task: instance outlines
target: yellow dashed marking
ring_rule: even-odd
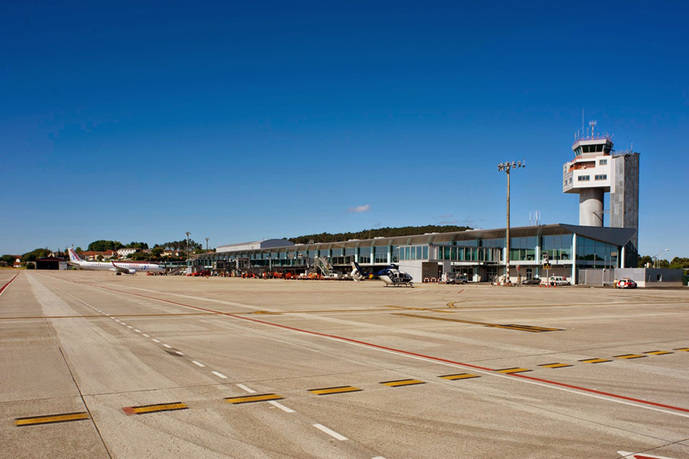
[[[518,373],[531,371],[531,370],[523,368],[517,367],[512,367],[514,368],[510,368],[495,370],[495,371],[500,373],[507,374]]]
[[[648,357],[646,355],[636,354],[624,354],[622,355],[618,355],[614,356],[615,358],[626,359],[632,359]]]
[[[15,423],[16,426],[24,426],[44,424],[66,422],[82,420],[86,420],[90,418],[87,412],[76,412],[74,413],[68,413],[51,415],[16,418]]]
[[[444,375],[439,377],[445,379],[450,380],[457,380],[464,379],[477,378],[481,376],[479,375],[478,375],[470,373],[461,373],[459,374]]]
[[[251,312],[251,314],[256,314],[273,315],[279,315],[282,313],[280,312],[275,312],[262,310],[259,310]]]
[[[593,358],[589,359],[584,359],[579,361],[585,363],[590,363],[594,364],[599,363],[611,362],[612,360],[600,358]]]
[[[123,411],[128,414],[145,414],[157,412],[168,411],[172,411],[188,409],[188,407],[185,403],[179,402],[174,402],[172,403],[168,403],[147,405],[128,407],[123,408]]]
[[[557,363],[548,363],[546,364],[539,364],[539,366],[549,368],[560,368],[569,367],[573,366],[571,364]]]
[[[334,387],[314,389],[309,389],[309,393],[310,392],[317,395],[326,395],[342,393],[361,391],[362,390],[358,388],[353,386],[338,386]]]
[[[650,351],[644,352],[644,354],[653,355],[662,355],[671,354],[674,352],[668,351],[656,350],[654,351]]]
[[[674,350],[678,351],[682,351],[689,352],[689,348],[675,348]]]
[[[424,384],[425,382],[420,380],[412,379],[404,379],[400,380],[397,380],[381,382],[380,384],[386,385],[392,387],[406,386],[409,385]]]
[[[231,397],[225,398],[224,400],[230,403],[235,404],[249,403],[256,402],[276,400],[280,400],[284,398],[279,395],[270,393],[272,394],[264,394],[247,396]]]

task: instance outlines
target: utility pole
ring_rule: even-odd
[[[520,161],[516,162],[510,162],[498,163],[498,171],[506,173],[507,177],[506,215],[506,253],[505,257],[506,263],[505,274],[507,283],[511,283],[510,276],[510,171],[514,168],[521,168],[525,167],[525,161]]]
[[[190,254],[189,250],[190,246],[190,232],[186,232],[186,240],[187,264],[189,267],[190,263]]]

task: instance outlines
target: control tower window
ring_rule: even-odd
[[[599,165],[607,165],[607,159],[604,159],[599,161]]]
[[[581,175],[583,176],[578,176],[578,181],[588,181],[590,180],[590,176],[588,175]]]

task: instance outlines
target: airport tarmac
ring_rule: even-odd
[[[494,287],[483,285],[423,285],[413,289],[384,288],[381,281],[349,282],[135,276],[117,276],[108,272],[58,271],[0,271],[0,316],[0,457],[338,457],[357,458],[442,457],[618,457],[636,453],[677,458],[689,457],[689,289],[627,291],[595,288]]]

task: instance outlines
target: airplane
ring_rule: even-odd
[[[73,249],[69,248],[68,250],[69,256],[68,264],[85,270],[105,270],[114,271],[116,275],[127,274],[134,274],[138,271],[143,271],[155,273],[165,272],[165,268],[158,264],[146,263],[118,262],[113,261],[109,262],[90,262],[81,259]]]

